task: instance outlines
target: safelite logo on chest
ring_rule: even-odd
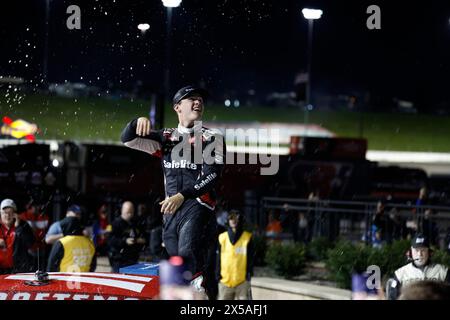
[[[163,161],[165,169],[166,168],[172,169],[177,168],[184,168],[188,169],[195,170],[197,169],[197,165],[186,160],[176,161],[172,160],[171,162],[165,160]]]

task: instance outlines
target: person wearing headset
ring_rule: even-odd
[[[412,240],[410,249],[408,253],[410,262],[406,265],[398,269],[394,273],[394,277],[388,280],[386,288],[386,297],[390,300],[395,300],[400,296],[402,289],[411,284],[421,281],[425,281],[429,280],[434,281],[441,281],[450,282],[450,274],[447,267],[441,264],[433,263],[431,259],[432,251],[430,247],[428,238],[422,234],[417,234]]]

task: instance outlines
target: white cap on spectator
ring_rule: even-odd
[[[7,207],[13,208],[14,211],[17,211],[17,208],[15,202],[11,199],[4,199],[1,203],[0,207],[2,211],[5,208],[9,208]]]

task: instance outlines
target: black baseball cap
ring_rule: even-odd
[[[205,101],[208,96],[208,92],[205,89],[198,87],[190,85],[182,88],[177,91],[173,98],[173,103],[174,105],[180,102],[181,100],[194,95],[198,95],[204,99]]]
[[[64,236],[69,235],[81,235],[83,230],[80,219],[75,217],[65,217],[60,223],[61,229]]]
[[[425,247],[429,248],[429,241],[427,237],[422,234],[418,234],[413,238],[411,242],[411,246],[414,248]]]

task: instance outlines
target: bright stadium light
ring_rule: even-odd
[[[183,0],[162,0],[164,6],[170,8],[176,7],[180,6],[180,5],[182,1]]]
[[[146,23],[142,24],[140,24],[138,25],[138,29],[142,31],[143,32],[147,31],[150,27],[150,25]]]
[[[316,19],[320,19],[323,13],[323,11],[319,9],[314,9],[304,8],[302,11],[304,18],[309,20],[310,19],[314,20]]]

